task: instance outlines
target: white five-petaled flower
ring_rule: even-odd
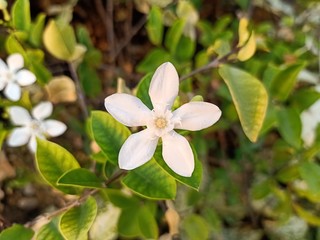
[[[10,107],[8,111],[12,122],[14,125],[19,126],[13,130],[7,140],[7,144],[12,147],[16,147],[24,145],[28,143],[28,147],[32,152],[36,152],[36,137],[43,139],[47,137],[55,137],[60,135],[64,133],[67,128],[65,124],[59,121],[50,119],[46,120],[52,113],[53,107],[51,102],[41,102],[36,106],[32,109],[31,116],[25,108],[17,106]]]
[[[31,84],[35,82],[36,78],[34,74],[26,69],[22,69],[24,65],[23,57],[20,54],[16,53],[11,55],[7,58],[7,66],[0,58],[0,91],[4,90],[4,94],[9,100],[14,101],[18,101],[21,97],[21,86],[26,86]]]
[[[182,176],[188,177],[191,176],[194,170],[194,158],[192,150],[188,142],[184,137],[177,133],[174,129],[182,129],[194,131],[203,129],[208,127],[215,123],[221,116],[221,111],[216,105],[205,102],[189,102],[172,112],[171,108],[179,90],[179,78],[176,70],[172,64],[168,62],[161,65],[156,71],[153,76],[150,84],[149,93],[153,107],[153,111],[144,105],[140,99],[134,96],[122,93],[117,93],[110,96],[105,99],[105,106],[109,113],[116,119],[123,124],[130,127],[142,126],[146,126],[147,128],[137,133],[132,134],[124,143],[119,153],[119,167],[123,169],[130,170],[139,167],[151,159],[156,149],[159,138],[162,138],[162,154],[165,162],[173,171]]]

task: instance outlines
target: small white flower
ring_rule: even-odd
[[[35,82],[36,78],[34,74],[26,69],[22,69],[24,62],[23,58],[20,54],[16,53],[11,55],[7,58],[7,66],[0,58],[0,91],[4,90],[4,94],[9,100],[14,101],[18,101],[21,96],[21,86],[26,86],[31,84]]]
[[[175,68],[171,63],[168,62],[161,65],[156,71],[153,76],[150,84],[149,93],[153,106],[153,110],[151,110],[143,104],[141,100],[134,96],[122,93],[117,93],[110,96],[105,99],[105,106],[109,113],[116,119],[123,124],[130,127],[141,126],[147,126],[147,128],[137,133],[131,135],[124,143],[119,153],[119,166],[123,169],[130,170],[139,167],[151,159],[154,154],[159,138],[162,138],[162,154],[165,162],[173,171],[182,176],[190,177],[194,170],[194,158],[192,150],[187,140],[172,129],[182,129],[194,131],[203,129],[208,127],[215,123],[221,116],[221,111],[216,105],[205,102],[190,102],[183,105],[172,113],[171,108],[179,90],[179,78]]]
[[[36,152],[36,137],[43,139],[47,137],[55,137],[60,135],[64,133],[67,128],[65,124],[59,121],[50,119],[46,120],[52,113],[53,107],[51,102],[42,102],[35,106],[32,111],[30,116],[29,112],[25,108],[17,106],[10,107],[9,110],[10,119],[14,125],[19,126],[12,131],[7,140],[7,144],[12,147],[16,147],[24,145],[28,143],[28,147],[32,152]]]

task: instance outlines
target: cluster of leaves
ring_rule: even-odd
[[[79,130],[89,142],[95,142],[99,147],[97,152],[86,152],[91,162],[80,165],[76,158],[63,146],[38,138],[35,164],[38,172],[48,185],[66,195],[73,195],[71,203],[51,214],[49,221],[34,231],[21,225],[14,225],[0,234],[0,239],[14,239],[21,236],[25,239],[82,239],[112,239],[115,233],[128,238],[157,239],[163,232],[159,231],[165,217],[170,236],[180,233],[187,239],[205,239],[222,237],[233,239],[232,235],[261,239],[266,236],[284,239],[283,228],[297,224],[301,227],[290,231],[294,235],[300,230],[301,239],[312,232],[314,226],[320,226],[320,220],[316,213],[320,202],[319,164],[320,130],[315,128],[315,140],[307,147],[302,139],[303,123],[301,114],[316,102],[320,96],[314,87],[316,82],[306,84],[296,81],[303,71],[317,71],[318,57],[306,42],[316,38],[306,22],[294,22],[295,13],[285,13],[270,2],[268,11],[282,19],[278,25],[268,21],[260,23],[251,22],[246,16],[236,20],[234,16],[226,15],[213,23],[200,17],[201,1],[136,1],[136,7],[147,15],[146,32],[153,47],[134,70],[144,75],[133,92],[152,110],[152,106],[148,92],[152,74],[159,65],[166,61],[172,62],[180,73],[182,94],[175,100],[174,108],[190,100],[208,99],[218,104],[222,111],[223,117],[219,123],[203,132],[189,134],[195,157],[195,170],[190,178],[182,177],[174,173],[163,161],[160,144],[151,161],[136,169],[126,172],[118,169],[118,154],[121,147],[132,131],[119,123],[107,112],[95,110],[88,115],[81,90],[87,98],[93,98],[102,91],[101,80],[96,71],[102,61],[102,54],[92,43],[85,27],[73,27],[70,22],[70,12],[64,12],[53,20],[41,12],[35,19],[31,19],[29,0],[16,0],[8,14],[6,6],[0,6],[5,17],[1,24],[7,31],[6,36],[0,36],[5,48],[0,50],[8,54],[21,53],[28,68],[36,75],[38,85],[47,91],[49,99],[58,105],[69,97],[59,97],[63,92],[70,93],[70,83],[77,90],[79,105],[85,117]],[[46,63],[51,57],[67,64],[73,81],[62,77],[54,86],[54,78]],[[21,100],[15,103],[1,98],[0,106],[5,108],[15,104],[30,108],[35,99],[27,90]],[[242,12],[260,5],[249,6],[248,1],[236,1]],[[252,228],[244,234],[239,223],[250,220]],[[1,123],[0,134],[1,146],[9,130]],[[116,222],[112,223],[110,212],[105,210],[111,206],[117,209]],[[308,26],[306,32],[294,31],[295,26]],[[105,220],[103,229],[96,227],[103,221],[101,216],[110,216]],[[92,162],[95,167],[94,171],[88,170]],[[167,209],[162,212],[157,203]],[[173,207],[171,199],[176,199]],[[180,214],[182,222],[175,214]]]

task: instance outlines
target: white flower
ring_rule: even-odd
[[[7,66],[0,58],[0,91],[4,90],[4,94],[8,99],[12,101],[16,101],[20,99],[21,95],[21,86],[26,86],[31,84],[35,82],[36,78],[33,73],[25,69],[21,69],[24,65],[23,57],[20,54],[16,53],[11,55],[7,59]]]
[[[147,128],[137,133],[131,135],[124,143],[119,153],[119,166],[123,169],[130,170],[138,167],[150,160],[154,154],[159,138],[162,138],[162,154],[165,162],[173,171],[180,175],[188,177],[192,175],[194,168],[194,158],[192,150],[187,140],[172,129],[182,129],[194,131],[203,129],[208,127],[215,123],[221,116],[221,112],[219,108],[213,104],[204,102],[190,102],[183,105],[172,113],[171,108],[179,90],[179,78],[175,68],[171,63],[168,62],[161,65],[156,71],[153,76],[150,84],[149,93],[153,106],[153,110],[151,110],[143,104],[141,100],[134,96],[122,93],[117,93],[110,96],[105,99],[105,107],[113,117],[123,124],[130,127],[141,126],[147,126]]]
[[[43,139],[47,137],[55,137],[60,135],[64,133],[67,128],[65,124],[59,121],[50,119],[44,120],[52,114],[53,107],[51,102],[41,102],[36,106],[32,109],[31,116],[25,108],[17,106],[10,107],[9,110],[10,119],[14,125],[19,126],[13,130],[7,140],[7,144],[12,147],[22,146],[28,143],[28,147],[32,152],[36,152],[36,137]]]

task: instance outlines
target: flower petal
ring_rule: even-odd
[[[8,138],[7,141],[8,146],[13,147],[21,146],[26,144],[29,140],[31,135],[30,130],[29,128],[25,127],[18,127],[20,128],[15,128],[11,133]]]
[[[8,68],[4,61],[1,59],[0,60],[0,71],[6,71],[4,72],[8,71]]]
[[[3,90],[6,85],[6,81],[4,81],[4,80],[0,78],[0,91]],[[0,69],[0,71],[1,71],[1,70]]]
[[[47,101],[46,102],[42,102],[40,103],[32,109],[32,116],[36,119],[41,121],[42,120],[48,117],[52,114],[53,108],[53,106],[51,102]]]
[[[182,129],[194,131],[200,130],[208,127],[212,125],[217,122],[221,115],[221,110],[215,105],[210,103],[204,102],[190,102],[183,105],[179,108],[173,112],[173,118],[176,118],[180,120],[175,125],[175,129]]]
[[[52,137],[56,137],[63,134],[66,131],[67,127],[64,123],[56,120],[50,120],[52,119],[44,121],[44,125],[46,129],[46,133],[50,136]]]
[[[130,170],[138,167],[142,165],[151,159],[154,154],[157,145],[158,139],[152,135],[150,129],[145,129],[143,131],[130,135],[121,148],[119,154],[119,167],[122,169]]]
[[[44,139],[46,138],[42,135],[37,135],[33,134],[30,139],[28,146],[29,150],[34,153],[36,152],[37,146],[36,138]]]
[[[130,127],[139,126],[145,126],[148,120],[151,116],[151,110],[143,104],[143,102],[138,98],[134,96],[128,94],[122,93],[117,93],[110,96],[105,99],[105,106],[109,113],[118,121],[125,125]]]
[[[174,66],[170,62],[166,62],[159,66],[155,72],[150,83],[149,94],[154,108],[159,108],[163,110],[170,110],[176,97],[177,97],[179,89],[179,79],[178,74]]]
[[[14,101],[18,101],[20,99],[21,95],[21,90],[19,85],[15,83],[11,82],[9,82],[6,87],[4,91],[4,94],[9,100]]]
[[[162,153],[164,160],[169,167],[175,172],[180,175],[185,177],[189,177],[192,175],[195,166],[193,153],[188,141],[182,136],[178,134],[174,131],[171,132],[162,137],[163,145]]]
[[[27,70],[23,69],[19,71],[16,74],[17,81],[20,85],[21,86],[26,86],[31,84],[35,82],[36,80],[36,76],[31,72]]]
[[[15,72],[20,69],[24,66],[24,60],[21,54],[17,53],[10,55],[7,59],[8,68],[9,68],[11,72]]]
[[[30,115],[28,111],[25,108],[17,106],[11,106],[8,111],[10,116],[10,118],[13,124],[19,126],[23,126],[28,125],[31,121],[32,120]]]

